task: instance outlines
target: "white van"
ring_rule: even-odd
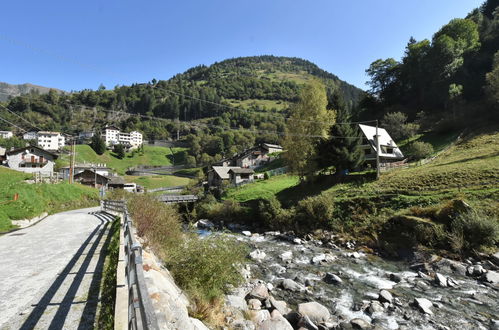
[[[125,191],[132,192],[136,192],[136,183],[125,183],[123,188]]]

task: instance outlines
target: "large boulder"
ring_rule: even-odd
[[[499,274],[498,272],[489,270],[488,272],[483,275],[482,280],[489,283],[495,284],[499,284]]]
[[[262,283],[258,284],[253,288],[249,294],[250,298],[254,298],[260,300],[264,300],[268,298],[269,298],[269,294],[268,289],[266,285]]]
[[[226,304],[228,307],[244,311],[245,310],[248,308],[246,301],[243,297],[238,296],[234,295],[227,295],[226,298]]]
[[[292,311],[287,305],[288,304],[284,301],[277,301],[274,297],[270,296],[269,301],[271,305],[275,310],[279,311],[280,314],[285,316],[286,315]]]
[[[430,308],[431,307],[433,306],[432,302],[429,300],[425,298],[415,298],[414,301],[415,306],[419,308],[424,313],[432,315],[433,313]]]
[[[341,278],[338,276],[332,273],[327,272],[324,278],[324,280],[325,282],[331,284],[340,284],[343,282]]]
[[[286,318],[284,318],[278,310],[274,310],[271,314],[271,318],[264,321],[256,328],[259,330],[293,330],[293,328]]]
[[[392,304],[393,300],[393,296],[392,295],[389,291],[385,290],[381,290],[379,294],[378,300],[383,303],[383,302],[387,302],[390,304]]]
[[[302,292],[306,291],[306,287],[290,279],[284,279],[280,284],[281,287],[286,290],[296,292]]]
[[[329,310],[324,306],[316,302],[309,302],[307,303],[302,303],[298,305],[298,313],[303,316],[307,316],[315,325],[328,321],[331,316]]]
[[[252,251],[249,255],[252,260],[258,261],[262,261],[266,257],[266,253],[257,249],[257,250]]]
[[[257,310],[259,311],[251,310],[247,310],[247,315],[252,322],[257,326],[257,328],[265,321],[271,318],[270,312],[267,310]]]
[[[442,287],[447,287],[447,278],[441,274],[440,273],[436,273],[435,276],[435,280],[436,284]]]

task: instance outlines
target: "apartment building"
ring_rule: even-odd
[[[65,141],[66,139],[64,135],[59,132],[41,131],[37,133],[37,142],[38,146],[45,150],[49,150],[54,151],[61,149],[65,145]]]
[[[129,133],[122,132],[114,126],[107,126],[104,131],[102,135],[103,139],[104,139],[107,146],[111,147],[116,144],[121,144],[129,148],[138,148],[143,142],[143,137],[141,133],[136,131],[133,131]]]

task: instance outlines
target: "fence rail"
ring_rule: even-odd
[[[157,320],[154,311],[151,300],[148,294],[143,271],[142,262],[142,247],[135,237],[135,230],[132,223],[132,219],[129,215],[125,201],[120,201],[104,200],[102,206],[103,210],[107,212],[112,212],[121,213],[123,217],[123,228],[125,260],[125,274],[128,293],[128,329],[139,330],[155,330],[159,329]]]

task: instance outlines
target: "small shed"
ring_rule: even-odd
[[[233,168],[235,169],[230,169],[228,173],[229,173],[230,179],[231,184],[237,185],[243,183],[249,182],[254,180],[253,176],[254,172],[254,170],[249,168]]]

